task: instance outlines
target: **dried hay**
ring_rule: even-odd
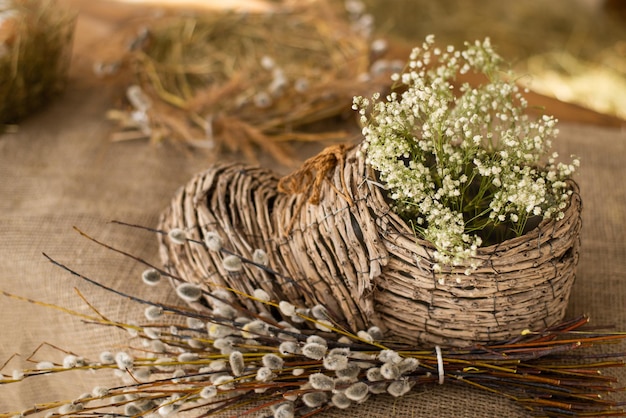
[[[208,149],[224,148],[232,152],[242,152],[248,160],[256,161],[256,148],[262,148],[282,164],[294,164],[287,141],[345,141],[352,133],[345,129],[345,120],[333,125],[332,120],[349,112],[352,96],[383,89],[380,84],[387,84],[388,74],[380,75],[378,85],[370,75],[370,39],[345,14],[323,1],[278,7],[266,13],[213,12],[186,16],[168,16],[152,22],[134,44],[139,46],[130,51],[127,58],[132,67],[137,85],[128,91],[131,108],[109,112],[109,117],[118,121],[123,130],[113,135],[116,140],[147,138],[157,141],[166,138],[174,138],[196,147]]]
[[[70,59],[75,16],[59,7],[51,0],[5,0],[0,3],[0,124],[13,123],[34,111],[46,103],[61,91],[64,87]]]

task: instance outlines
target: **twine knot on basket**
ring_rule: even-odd
[[[281,180],[270,170],[237,163],[218,164],[197,175],[177,193],[160,220],[160,229],[182,228],[193,241],[183,246],[173,244],[160,235],[161,258],[174,275],[206,287],[229,287],[250,295],[258,288],[300,307],[323,304],[336,324],[354,331],[377,325],[394,338],[423,345],[464,346],[472,342],[482,343],[507,339],[527,328],[533,329],[557,322],[564,316],[578,258],[581,203],[577,185],[571,181],[572,195],[563,219],[546,219],[525,235],[479,249],[473,262],[479,264],[468,277],[466,265],[458,265],[438,273],[434,268],[434,246],[416,236],[409,225],[392,211],[375,173],[354,148],[348,149],[338,146],[326,150],[306,163],[298,172]],[[219,233],[229,251],[251,260],[255,249],[263,249],[269,256],[268,271],[246,263],[240,272],[228,272],[223,265],[224,254],[209,250],[201,243],[209,232]],[[264,306],[248,298],[241,298],[240,303],[248,309],[260,311]]]
[[[287,194],[304,194],[308,199],[300,199],[298,206],[295,211],[301,210],[305,203],[309,203],[313,205],[319,204],[320,200],[321,190],[323,182],[328,179],[328,175],[333,171],[335,167],[339,167],[340,172],[340,179],[343,192],[339,191],[332,182],[328,183],[330,187],[334,188],[335,192],[340,195],[351,205],[353,203],[347,192],[347,188],[343,174],[343,170],[347,148],[345,144],[340,144],[327,147],[320,153],[306,160],[303,164],[301,168],[288,175],[281,178],[278,183],[277,187],[279,192]],[[292,217],[286,229],[285,233],[289,233],[295,224],[296,217]]]

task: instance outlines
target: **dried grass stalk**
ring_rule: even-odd
[[[347,17],[328,2],[320,1],[313,4],[293,4],[262,13],[215,12],[192,16],[170,16],[149,24],[135,50],[130,51],[128,58],[146,103],[145,109],[135,106],[127,111],[111,113],[111,117],[119,120],[121,127],[132,130],[135,136],[124,132],[116,138],[175,138],[197,147],[239,151],[254,162],[256,149],[263,148],[281,163],[293,163],[286,141],[345,140],[349,134],[344,128],[345,123],[331,123],[333,119],[350,110],[352,96],[377,90],[387,81],[382,75],[377,83],[368,76],[370,69],[369,39],[355,29]],[[323,126],[313,126],[322,120]]]

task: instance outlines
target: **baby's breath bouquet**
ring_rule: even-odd
[[[418,235],[434,245],[435,270],[441,270],[443,266],[455,266],[474,258],[478,248],[524,234],[545,218],[561,219],[572,193],[567,181],[579,165],[579,159],[574,159],[569,163],[556,162],[558,154],[551,151],[551,143],[558,133],[556,118],[547,115],[534,119],[525,114],[527,103],[510,73],[503,70],[503,61],[493,50],[489,40],[466,44],[462,51],[450,46],[443,49],[437,47],[431,34],[422,45],[412,51],[408,65],[402,73],[393,75],[394,89],[383,101],[378,93],[371,98],[355,97],[354,109],[359,111],[364,135],[361,151],[386,188],[393,207],[413,228]],[[467,83],[455,84],[456,76],[471,72],[483,75],[483,82],[473,86]],[[467,274],[476,266],[471,261]]]

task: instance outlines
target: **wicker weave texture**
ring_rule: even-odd
[[[353,149],[322,186],[320,203],[316,205],[305,203],[306,194],[288,195],[277,192],[278,178],[269,170],[238,164],[220,164],[200,173],[178,192],[161,217],[160,229],[183,228],[193,241],[181,247],[160,236],[160,256],[173,275],[208,288],[227,286],[249,294],[257,287],[282,300],[287,300],[298,306],[324,305],[337,323],[351,330],[364,329],[373,325],[379,326],[395,339],[422,345],[464,346],[470,343],[496,341],[510,337],[527,328],[541,327],[563,319],[574,279],[579,250],[582,206],[577,185],[572,183],[574,194],[562,220],[545,220],[524,236],[479,249],[480,266],[469,276],[463,274],[468,266],[459,266],[445,273],[433,272],[433,246],[415,236],[411,228],[391,210],[375,175]],[[276,274],[246,263],[241,273],[229,273],[222,265],[224,252],[210,252],[202,243],[208,230],[218,232],[224,239],[224,248],[250,260],[256,248],[264,249],[270,257],[269,266]],[[249,309],[261,311],[265,306],[243,297],[240,302]]]

